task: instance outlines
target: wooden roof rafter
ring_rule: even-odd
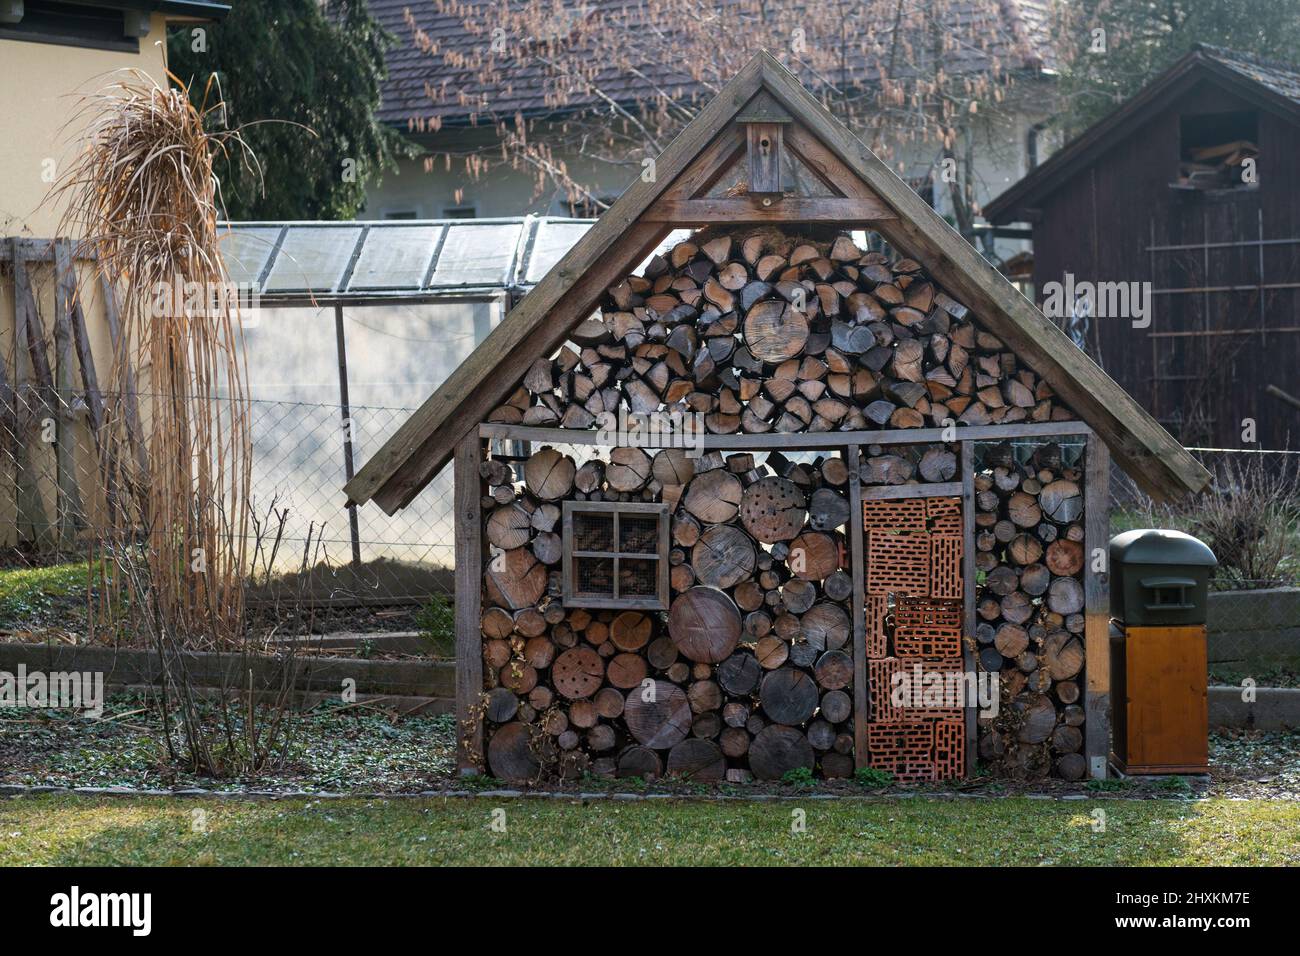
[[[828,111],[769,53],[756,55],[671,143],[655,164],[656,176],[637,180],[535,288],[345,486],[350,502],[376,501],[389,514],[405,506],[450,459],[458,441],[480,425],[539,357],[555,353],[573,328],[597,307],[606,289],[642,261],[673,228],[708,223],[783,223],[830,222],[874,229],[899,250],[920,262],[937,282],[962,300],[989,330],[1017,352],[1110,447],[1117,461],[1153,495],[1162,498],[1202,489],[1211,478],[1204,468],[925,202]],[[738,118],[760,92],[788,113],[793,121],[784,127],[791,151],[836,195],[829,197],[785,196],[768,206],[751,196],[712,198],[706,196],[746,148]],[[567,431],[555,428],[555,441],[564,442]]]

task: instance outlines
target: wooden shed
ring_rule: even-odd
[[[751,60],[639,179],[346,486],[350,500],[403,509],[449,460],[455,472],[457,672],[460,763],[511,780],[549,774],[689,775],[697,781],[775,779],[800,766],[837,778],[871,765],[906,781],[962,777],[980,755],[1002,773],[1104,776],[1109,745],[1106,580],[1103,563],[1111,457],[1159,497],[1200,491],[1209,477],[1196,461],[766,53]],[[1000,679],[998,712],[980,717],[964,697],[893,694],[914,677],[941,691],[983,674]],[[659,255],[651,255],[674,229],[698,230]]]
[[[1149,283],[1151,313],[1136,325],[1124,318],[1092,318],[1082,335],[1088,354],[1187,446],[1242,448],[1244,419],[1254,419],[1256,447],[1295,448],[1298,435],[1295,410],[1267,390],[1270,385],[1292,393],[1300,349],[1300,184],[1293,172],[1300,149],[1300,67],[1269,62],[1232,50],[1203,46],[1188,54],[1124,105],[1093,126],[985,207],[985,215],[997,225],[1024,221],[1032,227],[1034,288],[1040,305],[1050,282]]]

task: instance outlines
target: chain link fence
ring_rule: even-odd
[[[413,604],[453,593],[454,540],[450,470],[434,479],[410,506],[390,517],[374,504],[348,507],[342,490],[347,480],[346,448],[350,441],[354,461],[363,462],[401,425],[412,409],[396,407],[335,405],[284,401],[251,400],[248,404],[253,447],[250,507],[263,527],[272,529],[261,542],[258,582],[251,586],[250,602],[275,600],[280,593],[291,592],[297,601],[319,606]],[[89,553],[109,525],[97,436],[83,395],[33,388],[6,394],[0,427],[0,517],[6,565],[45,565],[78,559]],[[248,553],[258,546],[255,533],[249,530]]]

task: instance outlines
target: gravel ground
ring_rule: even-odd
[[[345,793],[407,793],[446,789],[489,789],[502,784],[489,778],[467,781],[454,777],[454,725],[450,715],[398,717],[373,707],[326,704],[294,719],[284,758],[262,774],[250,779],[216,779],[178,772],[169,763],[162,744],[159,716],[138,698],[121,695],[110,700],[101,719],[73,718],[64,713],[0,708],[0,784],[167,789],[290,791]],[[1057,780],[1021,782],[982,777],[967,781],[925,786],[896,784],[889,791],[1012,795],[1028,793],[1062,796],[1103,792],[1136,797],[1203,796],[1300,799],[1300,733],[1224,733],[1210,737],[1211,773],[1208,782],[1202,778],[1069,783]],[[720,785],[664,781],[652,787],[655,792],[740,795],[807,792],[807,788],[784,784]],[[645,790],[640,781],[608,781],[590,778],[544,784],[548,790]],[[818,781],[812,789],[829,794],[862,794],[864,788],[851,781]]]

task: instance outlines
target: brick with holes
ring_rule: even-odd
[[[866,657],[871,658],[883,658],[888,654],[887,641],[886,620],[888,612],[888,597],[884,595],[868,595],[866,599],[865,622],[865,639]]]
[[[872,595],[899,594],[914,596],[929,596],[931,582],[930,536],[926,534],[893,534],[873,529],[868,535],[867,593]]]
[[[926,513],[928,521],[928,528],[932,533],[961,535],[962,529],[962,499],[957,497],[926,498]]]
[[[927,530],[927,516],[925,499],[918,498],[891,500],[868,500],[863,502],[863,526],[865,530],[877,530],[898,532],[905,531],[913,531],[922,532]]]
[[[936,535],[930,535],[931,573],[929,585],[929,594],[933,597],[960,600],[963,595],[963,584],[962,561],[963,539],[961,535]]]
[[[943,719],[935,722],[935,739],[934,762],[937,779],[942,780],[961,778],[965,775],[966,737],[965,721],[961,719]]]
[[[899,599],[894,611],[894,648],[896,656],[909,656],[933,658],[957,657],[961,655],[962,604],[954,601],[938,601],[931,599],[904,597]]]
[[[934,759],[935,721],[917,720],[913,721],[886,723],[867,723],[868,762],[871,767],[889,772],[900,782],[919,782],[937,779]]]

